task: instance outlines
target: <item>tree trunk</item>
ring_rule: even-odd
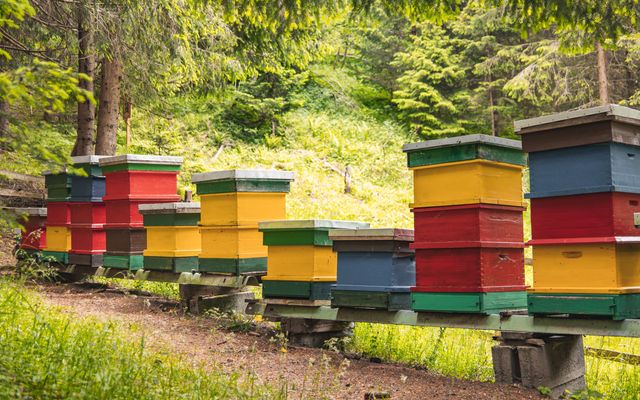
[[[130,145],[132,137],[131,125],[132,111],[133,111],[132,104],[130,98],[126,97],[123,108],[123,118],[125,122],[126,132],[126,148],[128,149]]]
[[[601,104],[608,104],[610,103],[608,87],[607,63],[605,51],[600,43],[596,42],[597,67],[598,73],[598,77],[599,97]]]
[[[117,142],[117,132],[119,111],[120,91],[120,83],[122,68],[120,60],[114,56],[113,60],[104,59],[102,63],[101,84],[99,100],[98,121],[96,147],[96,155],[115,155]]]
[[[94,48],[92,23],[88,19],[87,14],[82,5],[80,3],[77,10],[79,51],[78,52],[78,68],[79,72],[87,75],[91,80],[81,80],[79,86],[84,89],[93,93],[94,89],[94,85],[95,57],[93,49]],[[94,151],[95,104],[87,99],[83,102],[78,102],[77,111],[77,136],[76,141],[72,155],[91,155]]]
[[[496,114],[494,106],[493,88],[492,83],[492,78],[491,73],[488,77],[489,87],[488,91],[489,101],[489,107],[491,123],[491,131],[493,136],[497,136],[497,131]]]

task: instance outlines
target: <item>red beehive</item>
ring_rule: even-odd
[[[518,247],[502,247],[430,248],[416,248],[416,286],[411,289],[415,292],[507,292],[524,290],[524,252],[522,246]]]
[[[90,227],[101,228],[106,221],[106,208],[103,202],[74,202],[70,204],[71,214],[71,224],[77,227],[83,226],[86,227]]]
[[[106,201],[126,199],[135,200],[154,198],[156,200],[161,201],[165,199],[171,199],[169,201],[175,201],[177,190],[177,176],[178,172],[162,171],[118,171],[116,172],[105,172],[106,182],[106,193],[102,200]]]
[[[48,202],[46,206],[47,210],[47,217],[48,225],[55,226],[66,226],[70,224],[70,202]]]
[[[139,213],[138,206],[142,204],[170,202],[175,202],[180,200],[179,195],[174,195],[171,198],[139,200],[135,201],[125,200],[112,200],[105,202],[107,217],[105,227],[110,228],[140,228],[144,227],[142,214]]]
[[[469,247],[492,244],[499,244],[502,248],[506,242],[515,245],[523,245],[523,207],[517,207],[483,204],[472,204],[470,205],[418,208],[413,208],[415,227],[415,245],[417,249],[424,246],[433,247]]]
[[[634,225],[634,213],[640,212],[640,194],[616,192],[602,192],[589,194],[531,199],[531,218],[533,243],[542,240],[579,238],[602,238],[618,236],[640,236],[640,229]]]
[[[43,250],[46,245],[46,231],[45,226],[47,219],[47,210],[44,208],[25,208],[23,209],[16,209],[17,212],[26,214],[23,221],[23,225],[24,229],[21,233],[20,248],[26,250]]]
[[[71,248],[70,253],[81,254],[100,254],[106,252],[106,237],[105,230],[87,227],[78,227],[71,225]]]

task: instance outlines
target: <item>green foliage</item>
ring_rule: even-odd
[[[91,319],[81,319],[45,306],[36,295],[30,292],[20,283],[9,281],[5,278],[0,281],[0,345],[3,350],[0,354],[0,398],[76,399],[97,398],[124,399],[142,398],[149,399],[184,398],[249,399],[286,398],[285,390],[256,383],[251,373],[229,374],[216,365],[208,367],[183,360],[168,350],[154,351],[149,350],[144,338],[134,327],[127,328],[111,322],[106,323]]]

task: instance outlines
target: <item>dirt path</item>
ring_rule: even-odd
[[[331,393],[336,399],[363,399],[366,392],[388,392],[392,399],[540,399],[536,392],[511,386],[458,380],[398,365],[377,363],[361,360],[348,360],[343,356],[329,351],[288,346],[287,352],[283,352],[280,346],[269,340],[268,327],[264,323],[257,332],[235,333],[216,328],[215,322],[210,319],[185,315],[179,311],[178,303],[157,297],[133,296],[116,290],[84,285],[47,284],[38,286],[48,304],[62,306],[65,311],[82,317],[89,316],[102,320],[112,320],[140,327],[140,335],[144,334],[147,342],[178,353],[194,363],[220,367],[229,372],[253,372],[260,382],[267,382],[275,386],[282,382],[288,382],[290,398],[317,398],[319,394]]]

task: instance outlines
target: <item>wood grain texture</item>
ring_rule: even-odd
[[[179,197],[177,194],[177,172],[155,171],[118,171],[116,172],[105,172],[106,184],[106,193],[102,200],[147,200],[146,203],[152,203],[151,199],[158,199],[158,202],[169,201],[179,201]]]

